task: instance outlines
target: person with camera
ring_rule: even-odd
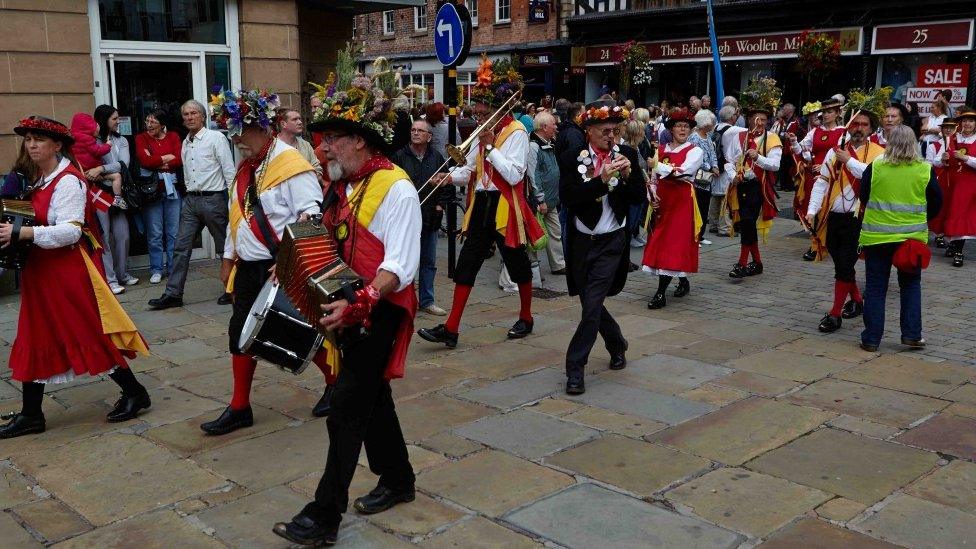
[[[166,124],[166,113],[161,109],[154,109],[145,118],[145,131],[136,136],[136,154],[140,164],[140,177],[155,179],[157,186],[152,196],[145,196],[146,202],[142,204],[143,217],[145,222],[150,260],[150,284],[159,284],[164,274],[168,275],[173,266],[173,254],[179,226],[180,212],[182,204],[178,175],[182,168],[181,151],[181,139],[175,131],[170,131]]]

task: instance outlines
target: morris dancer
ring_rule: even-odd
[[[947,117],[940,125],[941,137],[937,140],[931,142],[926,150],[926,160],[934,167],[939,186],[946,201],[948,201],[951,178],[951,174],[946,165],[949,158],[954,156],[955,145],[953,137],[957,126],[956,120]],[[946,249],[947,245],[944,226],[948,203],[944,201],[943,206],[935,217],[929,221],[929,228],[935,235],[935,247]],[[947,252],[946,256],[951,256],[951,252]]]
[[[944,227],[946,237],[949,241],[948,253],[952,254],[954,267],[963,267],[964,255],[963,251],[966,240],[976,239],[976,110],[967,106],[956,118],[958,129],[954,137],[951,157],[948,150],[943,156],[951,182]]]

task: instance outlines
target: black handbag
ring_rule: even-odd
[[[165,191],[165,185],[160,179],[158,171],[152,171],[147,175],[142,175],[142,170],[135,163],[130,170],[122,163],[123,169],[121,170],[123,177],[122,195],[129,207],[137,209],[146,207],[162,199]]]

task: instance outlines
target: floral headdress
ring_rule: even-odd
[[[770,77],[753,78],[739,96],[739,103],[745,113],[749,114],[759,112],[766,113],[770,115],[774,113],[780,104],[782,96],[782,91],[777,85],[776,80]]]
[[[20,120],[19,124],[14,128],[14,132],[20,136],[24,136],[30,132],[46,135],[62,142],[67,145],[74,144],[74,138],[67,126],[58,121],[40,116],[30,116]]]
[[[615,104],[615,102],[607,101],[600,101],[589,104],[576,118],[576,123],[582,126],[606,122],[620,123],[630,118],[630,113],[626,108]]]
[[[471,99],[476,102],[481,102],[498,107],[523,87],[522,77],[508,58],[493,62],[483,52],[481,62],[476,72],[477,80],[471,94]]]
[[[815,102],[809,102],[804,105],[801,110],[802,114],[806,116],[819,111],[822,110],[822,104],[819,100]]]
[[[875,126],[883,119],[893,91],[893,87],[885,86],[880,88],[864,90],[857,88],[850,91],[846,107],[845,118],[848,120],[858,113],[867,115]]]
[[[280,105],[278,95],[261,90],[241,90],[236,92],[219,87],[211,97],[209,104],[211,112],[211,118],[222,128],[228,130],[229,135],[239,135],[246,125],[256,125],[266,130],[272,126],[276,117],[276,110]]]

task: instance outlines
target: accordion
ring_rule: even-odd
[[[316,221],[303,221],[285,226],[276,261],[275,272],[281,287],[292,303],[307,321],[335,344],[335,335],[320,325],[317,320],[323,316],[321,305],[344,299],[352,300],[353,294],[364,286],[364,281],[339,257],[338,244],[328,229]]]
[[[18,231],[21,226],[35,226],[35,215],[33,207],[30,201],[9,199],[0,199],[0,222],[14,225],[14,232]],[[0,268],[12,270],[22,270],[26,262],[30,244],[29,242],[18,242],[0,250]]]

